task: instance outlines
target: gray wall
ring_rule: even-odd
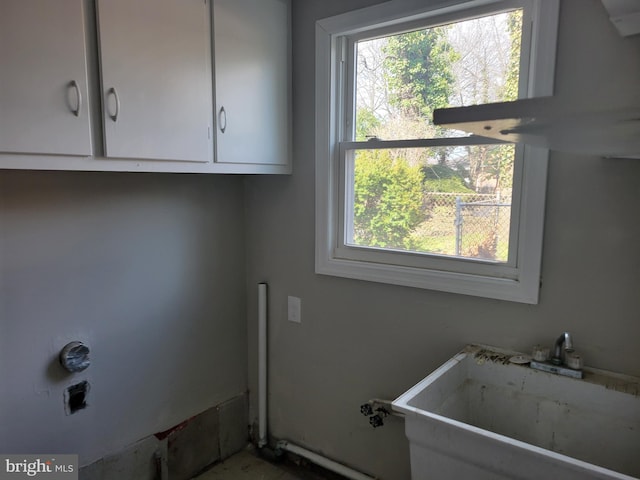
[[[4,453],[80,453],[80,464],[86,464],[106,454],[113,453],[146,436],[165,429],[247,390],[247,371],[243,186],[241,177],[153,174],[0,171],[0,451]],[[92,366],[76,375],[65,374],[55,359],[59,351],[69,340],[84,340],[92,350]],[[63,403],[64,389],[83,379],[91,383],[87,408],[67,417]]]
[[[593,157],[553,153],[550,163],[540,304],[535,306],[314,275],[314,28],[315,20],[377,2],[360,0],[293,0],[294,129],[294,174],[290,177],[255,177],[247,180],[247,217],[249,312],[249,388],[256,388],[255,282],[270,282],[270,376],[269,409],[271,434],[277,439],[288,439],[381,478],[392,480],[409,478],[408,449],[401,420],[392,420],[382,429],[373,430],[359,411],[359,405],[372,397],[395,398],[468,343],[479,342],[527,351],[536,343],[550,344],[564,329],[573,332],[576,346],[588,365],[640,376],[640,253],[639,249],[640,160],[605,160]],[[558,97],[570,104],[599,107],[640,105],[640,38],[622,39],[611,25],[599,0],[562,0],[556,87]],[[302,324],[293,324],[286,321],[286,295],[302,298]]]

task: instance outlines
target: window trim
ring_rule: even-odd
[[[340,196],[345,194],[341,168],[340,143],[345,131],[344,104],[346,93],[340,80],[348,57],[346,36],[353,35],[361,36],[363,32],[388,30],[396,26],[447,15],[458,15],[471,9],[491,9],[525,5],[532,16],[524,16],[523,35],[531,35],[530,57],[524,68],[530,74],[523,97],[552,95],[555,61],[559,0],[483,0],[439,2],[437,6],[416,8],[414,0],[392,0],[382,4],[318,21],[316,25],[316,246],[315,273],[533,304],[538,303],[548,150],[526,146],[517,146],[523,150],[522,174],[523,180],[520,195],[513,203],[520,201],[520,217],[518,222],[516,264],[510,265],[433,255],[420,255],[426,262],[393,262],[392,258],[409,257],[414,254],[367,248],[365,255],[346,255],[340,240]],[[342,149],[353,145],[359,142],[343,142]],[[473,267],[461,269],[460,264]]]

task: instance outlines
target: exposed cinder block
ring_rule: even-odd
[[[156,480],[158,472],[156,461],[156,453],[161,443],[156,438],[151,436],[144,439],[136,443],[127,449],[124,453],[109,456],[104,458],[104,473],[103,480],[120,480],[124,478],[130,478]]]
[[[190,479],[207,467],[220,459],[219,434],[219,424],[218,409],[214,407],[190,419],[169,434],[168,439],[168,463],[169,479],[174,480],[186,480]]]
[[[218,407],[219,413],[219,434],[220,456],[222,460],[227,458],[245,448],[249,442],[248,425],[248,398],[246,393],[233,398]]]
[[[219,460],[227,458],[245,448],[249,442],[247,422],[248,414],[248,395],[244,393],[189,419],[167,431],[151,435],[115,454],[108,456],[80,469],[79,480],[121,480],[125,479],[146,480],[156,480],[160,478],[169,478],[173,480],[188,480]]]
[[[125,479],[148,480],[157,480],[159,476],[159,470],[162,466],[162,458],[166,458],[166,442],[162,442],[153,436],[149,436],[115,454],[110,455],[90,465],[81,468],[79,474],[80,480],[121,480]]]

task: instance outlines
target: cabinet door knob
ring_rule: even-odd
[[[120,103],[118,95],[116,89],[112,86],[107,93],[107,105],[106,109],[108,114],[112,121],[116,122],[119,114],[120,107]],[[108,100],[109,100],[109,96],[113,96],[115,101],[115,111],[112,115],[110,112]]]
[[[74,116],[79,117],[82,105],[82,97],[80,89],[78,84],[76,80],[72,80],[68,85],[69,90],[72,89],[75,91],[75,108],[71,107],[71,111]],[[69,99],[70,105],[73,105]]]
[[[220,131],[224,134],[226,130],[227,126],[226,110],[225,110],[224,106],[222,106],[219,111],[218,119],[218,123]]]

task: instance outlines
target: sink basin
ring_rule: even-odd
[[[405,429],[410,442],[412,479],[521,479],[560,478],[564,480],[603,479],[631,479],[640,477],[640,379],[604,371],[584,368],[584,379],[576,379],[532,369],[524,362],[521,354],[492,347],[470,345],[392,403],[394,411],[405,414]]]

